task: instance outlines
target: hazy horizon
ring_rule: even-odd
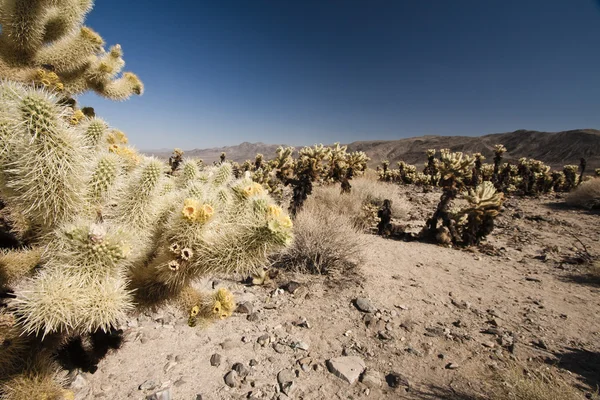
[[[80,104],[94,107],[100,117],[127,133],[132,144],[141,149],[199,149],[236,145],[244,142],[283,143],[299,145],[367,140],[390,140],[423,135],[472,136],[518,130],[558,131],[600,127],[600,99],[595,88],[600,87],[598,40],[600,33],[600,8],[596,1],[584,0],[546,2],[539,0],[520,1],[434,0],[419,2],[384,1],[376,2],[307,0],[303,2],[227,1],[216,3],[183,1],[174,3],[147,2],[143,5],[106,0],[96,3],[85,23],[104,37],[107,45],[122,44],[127,70],[137,73],[146,86],[145,94],[122,103],[106,101],[90,93],[80,97]]]

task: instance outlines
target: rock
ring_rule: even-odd
[[[257,339],[257,343],[264,347],[265,346],[270,343],[270,341],[271,339],[269,334],[263,334]]]
[[[436,326],[432,327],[427,327],[425,328],[426,332],[424,335],[429,337],[433,337],[444,336],[444,328],[439,326]]]
[[[309,323],[305,317],[300,317],[299,319],[291,323],[294,325],[294,326],[307,328],[308,329],[310,328],[310,324]]]
[[[283,288],[289,292],[290,294],[294,294],[301,286],[301,285],[299,282],[291,281],[285,285],[284,286]]]
[[[491,342],[483,342],[482,345],[487,348],[493,348],[495,347],[495,343]]]
[[[197,394],[195,398],[195,400],[203,400],[203,396],[201,394]]]
[[[87,382],[84,376],[80,374],[77,374],[75,378],[72,382],[70,386],[70,388],[76,392],[80,391],[85,387],[87,386]]]
[[[444,367],[447,369],[452,369],[450,370],[458,369],[459,367],[459,365],[455,363],[449,363]]]
[[[407,320],[409,321],[403,321],[405,322],[401,323],[400,327],[407,331],[407,332],[412,333],[417,324],[413,321]]]
[[[255,312],[253,312],[247,316],[247,320],[251,322],[255,322],[258,321],[259,317],[259,314]]]
[[[420,351],[412,347],[408,347],[404,350],[407,352],[416,356],[421,357],[423,356],[423,353]]]
[[[210,361],[211,366],[218,367],[220,366],[222,360],[222,356],[220,354],[216,353],[211,356]]]
[[[140,390],[150,390],[155,389],[158,385],[152,380],[147,380],[138,386],[139,391]]]
[[[171,398],[170,390],[171,389],[167,388],[152,394],[146,397],[147,400],[170,400]]]
[[[327,361],[327,366],[330,372],[349,383],[352,384],[356,381],[365,369],[366,365],[362,359],[356,356],[348,356],[346,357],[340,357],[331,359]]]
[[[369,388],[376,388],[381,386],[382,384],[382,375],[380,372],[373,370],[366,369],[364,373],[360,376],[360,381],[364,384]]]
[[[223,342],[219,345],[221,346],[223,350],[229,350],[238,347],[238,343],[232,339],[228,339]]]
[[[281,343],[278,342],[273,344],[273,348],[276,352],[281,354],[285,353],[288,347],[288,346],[285,345]]]
[[[389,374],[385,376],[385,379],[389,387],[394,388],[404,387],[409,388],[410,384],[407,378],[403,375],[399,373],[395,372],[390,372]]]
[[[386,331],[379,331],[378,334],[379,339],[384,340],[392,340],[393,338],[391,334]]]
[[[544,340],[540,338],[538,340],[533,342],[534,345],[539,348],[547,350],[548,348],[548,347]]]
[[[235,363],[232,367],[232,371],[233,369],[236,373],[237,371],[238,376],[243,379],[244,378],[250,373],[249,369],[241,363]]]
[[[305,372],[308,372],[310,369],[310,365],[312,361],[313,360],[309,357],[305,357],[300,359],[296,362],[300,365],[301,369]]]
[[[308,351],[309,347],[310,346],[306,343],[301,341],[297,341],[299,342],[294,342],[291,347],[295,349],[299,349],[301,350]]]
[[[253,307],[252,303],[248,302],[241,302],[237,307],[235,311],[238,313],[248,314],[252,314],[253,311]]]
[[[456,307],[460,309],[466,310],[471,308],[471,304],[469,302],[463,301],[458,301],[454,299],[451,299],[451,303]]]
[[[251,359],[249,363],[250,366],[253,367],[258,365],[259,364],[257,360],[255,359]]]
[[[167,373],[175,367],[178,363],[174,361],[169,361],[164,367],[164,372]]]
[[[363,297],[359,297],[354,300],[354,304],[357,309],[363,312],[369,313],[373,313],[377,310],[376,309],[368,299]]]
[[[234,388],[240,386],[240,380],[238,375],[236,371],[235,370],[231,370],[225,375],[224,380],[227,386]]]
[[[541,283],[542,281],[541,279],[534,277],[528,276],[524,278],[526,279],[524,280],[534,282]]]
[[[280,386],[281,391],[285,394],[289,395],[295,390],[295,386],[294,382],[296,375],[292,371],[288,369],[284,369],[279,372],[277,376],[277,380]]]

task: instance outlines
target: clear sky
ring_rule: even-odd
[[[90,95],[81,96],[80,104],[93,106],[100,117],[127,133],[132,143],[141,150],[180,147],[186,149],[232,145],[247,141],[299,145],[375,139],[392,139],[429,134],[454,135],[476,135],[525,129],[555,131],[579,128],[600,128],[600,5],[594,0],[295,0],[131,1],[98,0],[85,23],[100,33],[109,45],[122,44],[127,69],[138,74],[145,84],[145,95],[118,104]]]

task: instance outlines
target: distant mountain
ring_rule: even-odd
[[[490,134],[476,137],[458,136],[435,136],[431,135],[397,140],[377,141],[359,141],[348,144],[348,151],[364,151],[371,159],[370,165],[374,166],[387,159],[394,167],[396,162],[402,160],[411,164],[423,164],[426,159],[425,152],[429,149],[449,148],[453,151],[460,151],[468,153],[479,152],[485,156],[488,162],[492,162],[494,144],[502,144],[508,149],[504,159],[514,161],[522,157],[532,158],[543,161],[556,169],[568,164],[578,164],[581,157],[587,158],[589,171],[600,166],[600,131],[593,129],[578,129],[559,132],[545,132],[522,130],[506,133]],[[186,156],[201,158],[208,163],[218,160],[221,152],[226,152],[227,159],[242,162],[247,159],[253,160],[257,153],[261,153],[267,158],[273,158],[278,145],[245,142],[239,145],[218,148],[189,150],[185,152]],[[166,159],[171,152],[146,152]]]

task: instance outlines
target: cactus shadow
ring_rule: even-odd
[[[550,364],[565,370],[569,371],[578,376],[578,380],[587,387],[595,389],[600,387],[600,353],[579,348],[565,348],[563,351],[554,353],[554,357],[550,357],[546,358],[545,363]],[[580,389],[588,389],[583,387]]]
[[[600,276],[596,273],[582,273],[580,274],[572,274],[559,278],[563,281],[569,283],[573,283],[588,286],[596,287],[600,287]]]
[[[444,387],[435,385],[429,385],[422,390],[418,390],[410,389],[411,397],[412,398],[424,400],[440,400],[438,399],[447,400],[488,400],[489,398],[477,394],[467,393],[463,391],[448,387]]]
[[[600,215],[600,208],[596,208],[588,209],[572,205],[562,202],[550,202],[548,203],[542,203],[543,207],[547,208],[553,211],[575,211],[579,212],[583,214],[594,215]]]

